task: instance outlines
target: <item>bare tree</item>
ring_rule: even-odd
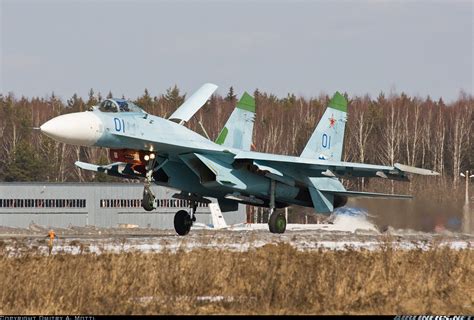
[[[461,165],[462,159],[464,155],[468,149],[468,141],[470,133],[471,127],[472,129],[471,117],[473,110],[473,106],[468,103],[463,99],[459,101],[457,106],[453,113],[452,122],[452,147],[453,169],[453,182],[456,187],[458,185],[461,169]]]

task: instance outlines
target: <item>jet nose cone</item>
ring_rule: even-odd
[[[103,125],[99,118],[91,112],[83,112],[79,113],[73,113],[59,116],[52,119],[40,126],[41,132],[58,141],[70,144],[85,146],[91,146],[95,144],[102,134],[103,130]]]
[[[51,137],[56,136],[58,133],[58,128],[59,128],[57,119],[56,118],[52,118],[54,119],[49,120],[42,125],[40,127],[40,131]]]

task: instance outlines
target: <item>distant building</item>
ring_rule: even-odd
[[[154,185],[152,189],[158,201],[158,209],[148,212],[141,207],[143,184],[111,183],[0,183],[0,225],[12,227],[27,227],[32,223],[44,226],[60,227],[92,225],[98,227],[117,227],[121,224],[129,224],[152,228],[173,229],[174,214],[181,209],[187,210],[187,201],[172,198],[172,195],[179,191]],[[239,205],[239,211],[224,213],[225,220],[230,224],[244,222],[246,221],[245,205]],[[200,204],[196,212],[197,221],[203,223],[211,223],[210,213],[207,204]]]

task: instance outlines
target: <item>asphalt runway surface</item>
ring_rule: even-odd
[[[89,226],[85,227],[55,228],[58,239],[54,240],[52,254],[117,253],[138,251],[145,252],[159,252],[163,250],[192,250],[200,248],[222,250],[244,251],[263,246],[280,243],[287,243],[300,250],[378,250],[390,246],[396,249],[411,250],[419,249],[424,250],[441,246],[448,246],[453,249],[474,249],[474,235],[455,232],[445,231],[438,233],[428,233],[411,230],[399,230],[389,229],[383,233],[371,230],[358,230],[354,232],[319,230],[288,230],[283,234],[272,234],[267,230],[191,230],[187,236],[178,236],[174,230],[166,230],[143,228],[99,228]],[[28,228],[18,228],[0,227],[0,249],[9,256],[17,256],[25,253],[34,254],[49,254],[47,234],[50,228],[33,225]]]

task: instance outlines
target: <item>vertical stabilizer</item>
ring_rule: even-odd
[[[221,145],[247,151],[251,150],[255,113],[255,102],[254,98],[245,92],[237,104],[234,110],[219,135],[215,142]]]
[[[315,158],[321,160],[341,161],[345,127],[347,112],[347,100],[338,92],[336,92],[330,101],[328,106],[311,137],[310,138],[301,155],[301,157],[308,158]]]

